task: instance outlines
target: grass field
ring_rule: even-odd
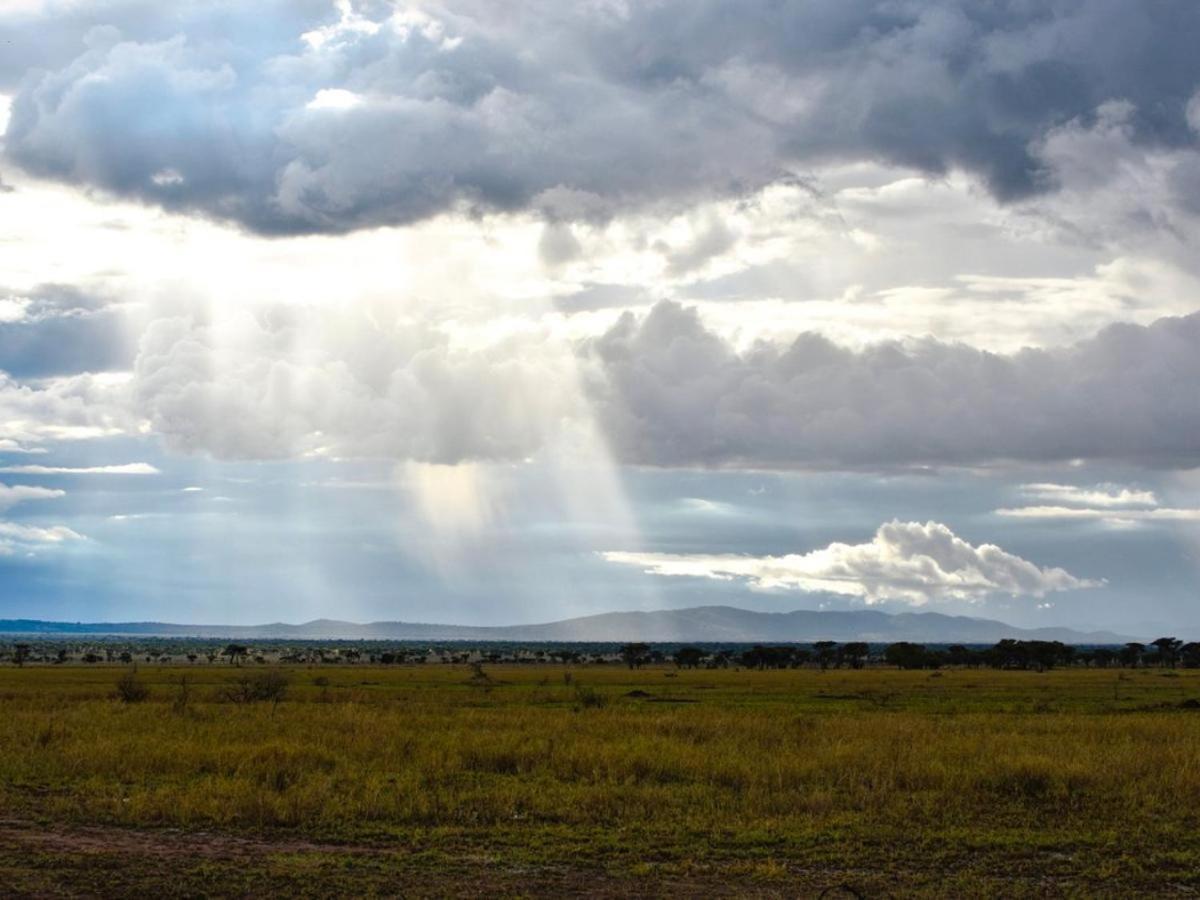
[[[1200,709],[1200,671],[1137,670],[749,671],[495,666],[481,678],[464,666],[294,667],[282,702],[233,703],[226,697],[228,682],[256,668],[144,666],[137,675],[151,690],[144,703],[120,703],[113,692],[123,668],[71,666],[0,669],[0,894],[129,896],[141,891],[188,895],[286,893],[296,896],[589,894],[594,896],[759,894],[766,896],[1117,896],[1200,893]]]

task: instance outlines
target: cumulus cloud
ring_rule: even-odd
[[[890,600],[902,601],[916,606],[947,599],[975,601],[996,593],[1041,598],[1052,592],[1099,586],[1099,582],[1078,578],[1060,568],[1043,568],[991,544],[972,545],[941,524],[892,521],[879,527],[871,541],[858,544],[835,543],[808,553],[761,557],[724,555],[606,552],[601,555],[610,562],[637,566],[654,575],[743,580],[757,589],[828,592],[859,597],[869,604]]]
[[[335,231],[413,221],[454,208],[542,210],[553,218],[607,215],[636,206],[685,205],[714,194],[737,194],[775,180],[788,171],[830,159],[879,159],[937,174],[956,167],[976,173],[1002,199],[1054,189],[1055,173],[1038,151],[1050,131],[1076,119],[1087,125],[1110,103],[1125,103],[1130,138],[1141,145],[1184,146],[1194,139],[1188,109],[1200,72],[1192,38],[1200,28],[1200,9],[1187,0],[1148,4],[1053,2],[1038,4],[895,3],[890,0],[850,0],[835,4],[757,0],[732,7],[717,0],[669,0],[648,4],[525,2],[500,5],[472,0],[401,4],[269,3],[182,3],[108,2],[0,15],[0,34],[17,52],[0,66],[0,79],[17,88],[6,138],[7,156],[31,171],[159,204],[232,220],[265,233]]]
[[[175,448],[229,458],[277,458],[306,455],[380,457],[449,464],[472,460],[519,460],[536,452],[556,434],[563,422],[578,420],[582,407],[567,346],[540,335],[520,335],[464,347],[430,324],[402,319],[393,307],[372,310],[268,310],[213,324],[186,317],[158,320],[144,333],[132,388],[136,409]]]
[[[789,344],[759,342],[743,352],[706,327],[695,310],[665,301],[641,318],[626,313],[609,332],[589,343],[583,354],[591,361],[589,389],[597,417],[619,457],[629,462],[664,466],[687,465],[782,468],[973,464],[1001,461],[1118,460],[1142,465],[1193,466],[1200,462],[1200,406],[1191,400],[1200,389],[1200,315],[1162,319],[1147,327],[1124,324],[1107,327],[1092,338],[1070,346],[997,354],[932,339],[880,343],[857,350],[840,346],[817,334],[802,334]]]
[[[45,379],[32,384],[19,381],[0,370],[0,421],[3,425],[6,443],[0,447],[1,452],[41,452],[35,445],[42,442],[80,440],[136,431],[137,421],[131,413],[123,381],[89,373]]]
[[[707,327],[695,309],[662,301],[641,317],[627,313],[598,337],[574,341],[537,329],[467,341],[432,323],[404,318],[394,308],[262,309],[211,321],[185,316],[157,320],[144,333],[132,380],[120,393],[126,429],[137,430],[139,421],[178,449],[229,458],[279,458],[311,455],[390,458],[435,463],[525,459],[566,433],[596,427],[620,462],[655,466],[789,469],[917,467],[1027,461],[1112,460],[1144,466],[1189,467],[1200,463],[1200,408],[1189,400],[1200,388],[1200,315],[1159,320],[1149,326],[1117,325],[1072,346],[998,354],[927,338],[850,348],[809,332],[788,343],[760,341],[742,349]],[[1070,487],[1037,484],[1035,498],[1064,506]],[[1150,494],[1080,497],[1095,504],[1149,502]]]

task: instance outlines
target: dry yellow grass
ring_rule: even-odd
[[[1196,886],[1200,787],[1200,713],[1180,704],[1200,695],[1200,672],[1116,671],[993,672],[793,671],[770,672],[589,669],[491,667],[486,682],[457,666],[292,668],[288,698],[277,705],[222,702],[223,685],[240,670],[221,666],[142,668],[151,699],[131,705],[113,699],[118,668],[38,667],[0,670],[0,803],[7,818],[50,822],[298,834],[321,840],[378,842],[424,836],[432,851],[464,845],[534,864],[596,866],[634,878],[702,871],[767,883],[819,865],[834,871],[878,867],[867,879],[946,866],[929,890],[982,891],[1010,865],[1020,887],[1047,865],[1066,884],[1134,890],[1169,876],[1170,884]],[[177,702],[183,676],[189,681],[187,704]]]

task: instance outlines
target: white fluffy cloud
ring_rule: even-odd
[[[18,381],[0,370],[0,424],[5,434],[3,452],[37,452],[36,445],[44,442],[86,439],[135,431],[137,423],[131,413],[123,382],[89,374],[54,378],[31,383]]]
[[[993,593],[1040,598],[1052,592],[1099,586],[1098,582],[1078,578],[1060,568],[1041,568],[992,544],[971,545],[942,524],[892,521],[880,527],[870,542],[858,544],[835,543],[809,553],[762,557],[727,555],[637,553],[612,551],[601,554],[611,562],[637,566],[652,574],[723,579],[743,579],[754,588],[827,592],[860,597],[869,604],[892,599],[918,606],[942,599],[979,600]]]
[[[429,325],[400,318],[394,308],[334,310],[267,310],[257,317],[246,313],[220,323],[205,323],[186,316],[153,322],[143,338],[133,386],[137,410],[176,448],[230,458],[273,458],[313,455],[396,458],[435,463],[455,463],[473,459],[518,460],[537,452],[565,422],[579,417],[581,404],[567,346],[538,335],[514,335],[470,348]]]

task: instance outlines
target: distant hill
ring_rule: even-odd
[[[195,625],[152,622],[112,623],[77,623],[0,619],[0,633],[51,636],[86,635],[130,635],[234,639],[506,641],[619,642],[634,640],[652,642],[807,642],[818,640],[885,642],[908,641],[931,643],[993,643],[1005,638],[1051,640],[1075,644],[1120,644],[1131,638],[1105,631],[1085,632],[1060,627],[1023,629],[994,620],[928,612],[891,614],[875,610],[760,612],[722,606],[708,606],[674,610],[606,613],[541,624],[502,626],[466,626],[397,622],[358,623],[321,619],[301,624],[276,623],[252,626]]]

